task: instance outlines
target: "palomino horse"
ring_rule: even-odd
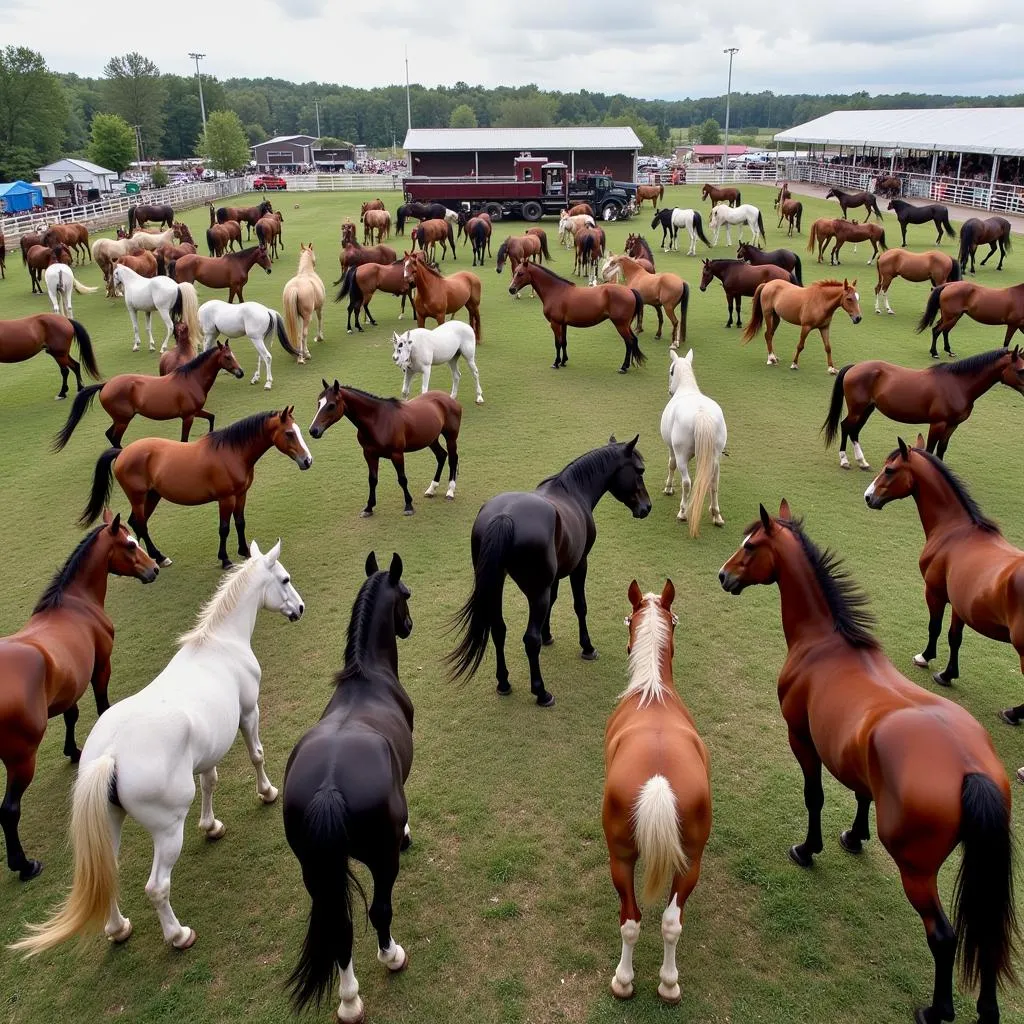
[[[436,262],[435,254],[437,242],[441,244],[442,252],[442,260],[446,259],[447,252],[450,246],[454,260],[457,259],[452,224],[444,219],[430,219],[421,222],[416,228],[411,231],[412,243],[412,251],[415,251],[418,243],[420,249],[427,253],[429,245],[429,258],[431,262]]]
[[[1016,331],[1024,332],[1024,284],[1003,288],[990,288],[966,281],[957,281],[934,287],[930,295],[925,310],[916,328],[916,333],[922,333],[939,317],[938,323],[932,328],[931,356],[937,359],[937,340],[941,332],[946,353],[953,356],[949,343],[949,333],[964,314],[984,325],[1006,325],[1003,347],[1008,346]]]
[[[656,210],[651,223],[651,229],[661,226],[663,233],[662,243],[663,253],[672,250],[678,251],[678,233],[680,228],[686,228],[690,242],[687,255],[696,255],[697,238],[710,248],[712,243],[705,237],[701,215],[697,210],[677,208]]]
[[[174,333],[175,345],[160,356],[158,371],[160,376],[166,375],[195,358],[196,354],[195,348],[187,325],[180,322],[174,325]]]
[[[720,279],[727,300],[728,318],[725,328],[730,328],[733,323],[733,308],[735,304],[736,327],[742,327],[741,316],[741,297],[753,297],[759,285],[771,280],[785,280],[797,283],[794,275],[780,266],[770,263],[753,265],[740,260],[710,260],[704,259],[700,287],[703,293],[715,278]]]
[[[783,499],[776,519],[761,506],[759,520],[746,530],[742,546],[724,565],[718,575],[724,590],[737,595],[749,585],[778,583],[781,597],[783,628],[790,652],[777,681],[781,709],[789,730],[789,743],[802,770],[808,823],[806,839],[789,850],[792,861],[806,868],[823,849],[821,766],[856,794],[857,810],[852,827],[839,837],[842,848],[858,854],[869,837],[869,809],[876,802],[878,838],[897,865],[908,901],[921,917],[936,967],[931,1005],[915,1013],[917,1024],[937,1024],[954,1019],[952,988],[954,962],[959,959],[966,983],[980,982],[978,1024],[998,1022],[997,985],[1011,977],[1015,927],[1010,792],[1005,770],[987,732],[965,709],[910,682],[888,660],[871,632],[864,594],[839,567],[836,557],[815,547]],[[941,866],[962,842],[963,860],[953,893],[954,926],[949,923],[940,901],[937,878]]]
[[[462,271],[446,277],[437,270],[429,266],[419,254],[407,252],[404,259],[403,270],[406,283],[416,288],[415,309],[418,327],[424,327],[427,319],[435,319],[440,326],[449,314],[453,314],[465,307],[478,344],[482,336],[480,305],[482,286],[479,278],[471,272]]]
[[[113,268],[118,260],[131,252],[136,251],[129,246],[129,238],[117,239],[101,238],[93,242],[91,249],[92,259],[101,269],[106,287],[106,297],[111,298],[116,297],[112,276]]]
[[[234,221],[227,221],[222,224],[211,225],[206,232],[206,239],[210,257],[221,256],[228,252],[242,249],[241,231],[239,223]]]
[[[156,346],[152,333],[152,313],[157,312],[166,326],[167,331],[160,350],[165,351],[173,329],[174,319],[179,316],[186,322],[193,337],[199,337],[198,298],[194,286],[188,283],[177,284],[171,279],[164,277],[149,279],[142,277],[118,261],[112,270],[112,280],[115,290],[121,289],[132,325],[134,338],[133,351],[139,351],[141,344],[138,322],[138,313],[142,311],[145,315],[150,351],[154,351]]]
[[[625,345],[624,361],[618,372],[626,373],[631,365],[643,365],[647,357],[641,352],[638,339],[631,325],[642,313],[643,299],[638,291],[621,285],[605,284],[591,288],[579,288],[572,282],[539,265],[523,262],[518,266],[510,284],[509,291],[514,294],[524,287],[531,286],[542,301],[544,315],[554,335],[555,360],[552,366],[557,369],[567,364],[567,327],[590,327],[611,320]]]
[[[379,397],[355,388],[341,386],[336,379],[332,386],[322,379],[324,387],[318,398],[318,407],[310,428],[311,438],[320,439],[329,427],[345,416],[353,425],[369,471],[369,497],[359,517],[371,517],[374,511],[380,458],[387,458],[393,465],[405,500],[404,515],[414,515],[414,510],[405,469],[405,454],[429,448],[437,461],[436,473],[424,496],[431,498],[435,496],[445,462],[449,462],[449,484],[444,498],[454,501],[458,467],[458,439],[463,408],[456,400],[438,391],[429,391],[406,402]],[[442,436],[446,440],[448,450],[439,442]]]
[[[78,321],[54,314],[37,314],[18,319],[0,320],[0,363],[22,362],[44,351],[52,357],[60,369],[63,383],[55,399],[65,399],[68,392],[68,371],[74,372],[79,392],[83,387],[80,363],[71,356],[72,343],[78,342],[82,362],[91,378],[98,380],[101,376],[90,337],[83,325]]]
[[[142,250],[155,251],[166,245],[174,245],[176,238],[176,233],[172,227],[160,232],[137,229],[134,234],[125,239],[128,252],[136,252]]]
[[[709,229],[714,232],[712,246],[717,245],[722,226],[726,228],[727,244],[732,245],[731,226],[739,225],[737,242],[742,241],[743,226],[749,227],[752,235],[751,243],[756,245],[759,237],[763,244],[766,239],[762,215],[760,210],[752,204],[743,204],[733,208],[726,205],[714,206],[710,212]]]
[[[391,220],[390,213],[382,208],[366,210],[362,215],[363,229],[363,244],[378,244],[389,238],[391,233]]]
[[[363,310],[370,324],[377,325],[368,306],[377,290],[401,297],[401,308],[398,316],[399,320],[403,319],[407,297],[415,315],[412,286],[405,278],[405,260],[397,260],[388,265],[367,263],[351,267],[344,273],[340,289],[334,301],[340,301],[347,296],[349,300],[347,320],[347,333],[352,334],[352,318],[354,312],[356,329],[361,333],[363,329],[359,322],[359,313]]]
[[[63,263],[52,263],[44,272],[44,278],[48,294],[54,313],[63,315],[69,318],[73,317],[73,306],[72,297],[75,292],[82,294],[95,293],[99,288],[84,285],[75,277],[71,267]]]
[[[175,214],[173,208],[169,205],[139,204],[129,207],[127,222],[128,235],[131,236],[137,228],[141,228],[151,222],[164,227],[172,227]]]
[[[627,237],[624,247],[624,254],[635,260],[646,270],[651,273],[655,273],[655,259],[649,243],[641,236],[631,233]]]
[[[868,261],[869,267],[877,256],[880,248],[884,252],[887,248],[884,228],[877,224],[862,224],[852,223],[843,219],[835,219],[833,223],[835,235],[835,239],[830,256],[830,265],[840,265],[839,253],[843,245],[847,242],[857,243],[868,240],[872,246],[872,255]]]
[[[476,404],[483,404],[484,400],[475,355],[477,342],[470,326],[454,319],[432,329],[414,328],[400,335],[393,332],[393,361],[405,373],[401,398],[409,399],[412,381],[415,375],[422,374],[422,394],[429,390],[432,367],[446,362],[452,373],[451,398],[456,399],[461,375],[458,365],[460,356],[464,358],[474,377],[476,388]]]
[[[114,475],[133,507],[129,522],[159,566],[168,566],[172,562],[155,547],[147,524],[161,498],[178,505],[194,506],[216,501],[219,506],[219,559],[224,569],[232,566],[225,549],[233,515],[238,536],[238,554],[246,559],[249,549],[245,537],[245,509],[247,493],[253,482],[255,463],[273,447],[293,460],[301,470],[308,470],[313,460],[294,417],[291,406],[282,411],[257,413],[191,443],[148,437],[133,442],[123,449],[111,447],[98,458],[90,497],[79,521],[85,526],[95,520],[107,501]]]
[[[282,317],[276,312],[257,302],[247,302],[232,304],[219,300],[209,300],[199,308],[197,317],[202,338],[203,351],[221,335],[230,338],[248,337],[257,352],[257,366],[250,383],[255,384],[259,383],[261,367],[266,366],[265,390],[271,390],[273,381],[271,366],[272,362],[269,345],[275,332],[282,347],[287,353],[298,358],[300,353],[292,345]]]
[[[819,280],[806,288],[784,281],[770,281],[757,287],[753,300],[753,313],[742,338],[744,344],[754,338],[764,323],[766,344],[768,348],[768,366],[779,362],[773,348],[773,339],[780,319],[801,326],[799,341],[792,360],[791,369],[798,369],[798,361],[808,335],[813,330],[818,330],[821,335],[830,375],[837,372],[832,360],[830,341],[830,325],[835,312],[843,308],[855,325],[861,322],[862,317],[855,279],[852,283],[845,280]]]
[[[86,258],[91,258],[88,227],[84,224],[76,222],[53,225],[42,233],[42,244],[48,247],[63,245],[67,246],[74,254],[76,263],[84,262]]]
[[[606,775],[602,804],[602,818],[613,884],[619,897],[622,952],[611,983],[612,994],[623,1000],[634,995],[633,951],[639,937],[641,914],[635,891],[635,868],[638,857],[644,860],[642,900],[649,909],[668,889],[669,899],[661,921],[665,957],[659,975],[658,997],[672,1006],[681,1000],[675,956],[686,904],[699,879],[703,852],[710,834],[712,816],[708,752],[673,682],[674,629],[678,620],[671,607],[676,593],[671,580],[667,580],[660,595],[643,594],[635,578],[627,589],[632,612],[625,620],[628,630],[629,683],[607,723],[604,743]]]
[[[690,291],[689,284],[673,272],[649,273],[635,260],[627,256],[610,254],[600,274],[604,282],[611,282],[621,278],[627,286],[640,294],[645,304],[653,306],[658,312],[658,329],[654,339],[660,339],[662,335],[662,310],[671,323],[671,348],[677,348],[686,341],[686,322]],[[642,331],[642,315],[637,330]],[[675,311],[678,306],[679,312],[678,319]]]
[[[937,232],[936,245],[941,244],[944,230],[948,237],[955,237],[955,233],[950,225],[948,208],[940,204],[931,204],[919,206],[899,199],[894,199],[888,203],[887,210],[895,212],[901,228],[903,246],[907,245],[906,230],[908,224],[921,224],[933,222]]]
[[[298,353],[297,360],[300,365],[312,358],[308,346],[308,337],[312,316],[316,312],[318,327],[314,341],[323,342],[323,308],[326,298],[326,287],[316,271],[316,259],[312,242],[307,245],[300,243],[300,253],[297,274],[284,285],[282,304],[287,336],[293,339]]]
[[[32,294],[43,294],[42,280],[45,270],[52,265],[59,263],[71,266],[73,258],[70,249],[61,242],[52,247],[42,245],[32,246],[27,255],[27,265],[30,276]]]
[[[272,259],[276,259],[278,255],[278,247],[284,249],[282,229],[283,229],[283,216],[279,211],[261,217],[255,227],[256,236],[260,247],[267,249]]]
[[[846,453],[847,437],[851,439],[857,464],[864,470],[870,469],[859,444],[859,433],[875,408],[897,423],[930,423],[927,451],[943,458],[952,434],[971,415],[975,402],[997,384],[1003,384],[1024,395],[1024,360],[1016,347],[1013,351],[1001,348],[961,360],[917,370],[877,360],[847,365],[841,369],[834,384],[828,415],[823,426],[826,447],[830,447],[841,427],[840,466],[849,469]],[[839,423],[845,397],[848,415]]]
[[[795,228],[797,234],[801,233],[801,221],[803,208],[802,202],[790,199],[784,199],[779,205],[779,220],[777,226],[780,230],[784,219],[788,222],[787,236],[792,237]]]
[[[596,284],[599,265],[605,254],[606,236],[603,227],[583,228],[576,233],[574,241],[575,246],[574,267],[574,273],[578,276],[586,276],[591,284]]]
[[[245,302],[243,290],[253,267],[258,265],[269,275],[272,271],[272,266],[265,248],[262,245],[212,258],[196,255],[186,256],[169,264],[167,270],[169,278],[179,282],[198,282],[211,288],[227,288],[229,293],[228,302],[234,301]]]
[[[556,699],[545,687],[539,661],[541,647],[552,644],[551,611],[558,594],[560,580],[569,576],[578,624],[582,659],[593,662],[598,657],[587,628],[586,580],[589,554],[598,535],[593,510],[607,492],[631,511],[635,519],[647,518],[652,507],[644,482],[644,460],[636,448],[638,437],[621,444],[612,437],[608,444],[580,456],[555,475],[540,482],[533,492],[506,492],[487,501],[476,516],[470,541],[475,586],[451,625],[463,634],[448,659],[454,679],[475,674],[485,655],[489,638],[493,639],[496,658],[497,693],[504,696],[512,692],[505,657],[506,626],[502,615],[502,598],[506,576],[510,576],[529,602],[529,621],[523,642],[530,668],[530,687],[539,707],[551,707]]]
[[[866,220],[870,219],[871,214],[875,213],[880,223],[883,218],[875,197],[872,193],[863,191],[859,192],[850,192],[838,187],[831,187],[825,194],[824,199],[834,198],[838,201],[842,211],[842,217],[847,218],[849,208],[865,207],[866,213]]]
[[[43,739],[48,719],[62,715],[65,723],[64,755],[75,765],[81,756],[74,734],[79,714],[77,703],[91,683],[100,716],[110,707],[107,692],[115,628],[104,609],[108,575],[136,577],[146,583],[154,581],[159,571],[154,561],[145,554],[121,522],[105,510],[102,524],[85,536],[54,577],[33,610],[30,620],[19,632],[0,640],[0,757],[6,769],[6,788],[0,808],[0,823],[5,837],[8,867],[25,882],[39,874],[43,864],[26,856],[19,837],[21,798],[34,777],[38,747]]]
[[[181,442],[188,440],[194,418],[199,417],[208,421],[210,431],[214,429],[215,416],[203,407],[220,371],[226,371],[238,379],[244,375],[229,345],[217,345],[214,349],[204,352],[165,376],[134,374],[117,375],[103,384],[92,385],[78,392],[73,402],[67,421],[54,440],[51,450],[59,452],[67,445],[75,429],[98,394],[100,403],[112,420],[104,435],[112,446],[119,447],[131,421],[137,414],[152,420],[168,420],[178,418],[182,419]]]
[[[636,203],[638,212],[641,209],[644,201],[649,200],[653,209],[656,210],[660,202],[664,196],[664,185],[660,184],[648,185],[638,184],[636,187]]]
[[[779,249],[771,251],[765,251],[749,243],[739,243],[737,251],[737,258],[755,266],[772,265],[778,266],[792,273],[798,285],[802,285],[802,264],[798,254],[788,249]]]
[[[269,200],[264,199],[258,206],[244,208],[224,207],[218,208],[214,214],[213,204],[210,204],[210,219],[211,227],[215,222],[222,224],[228,221],[247,224],[247,240],[251,239],[252,230],[260,218],[269,213],[273,213],[273,208]]]
[[[339,256],[341,275],[333,284],[337,285],[341,283],[348,269],[370,263],[390,265],[396,261],[396,251],[388,245],[380,245],[369,247],[364,247],[353,241],[345,243]]]
[[[114,705],[96,724],[83,749],[73,795],[71,837],[74,848],[74,879],[68,899],[45,924],[32,926],[16,948],[33,955],[101,927],[109,942],[124,943],[132,933],[132,924],[118,908],[118,854],[123,823],[129,815],[151,834],[154,863],[145,890],[158,917],[164,941],[179,951],[190,948],[196,940],[195,931],[179,922],[170,903],[171,874],[183,847],[184,824],[195,795],[195,775],[199,774],[201,790],[200,830],[210,841],[223,837],[226,826],[213,815],[213,793],[218,777],[217,767],[241,730],[255,772],[257,793],[262,803],[273,803],[279,793],[267,777],[258,729],[261,669],[250,643],[260,609],[277,612],[293,623],[301,617],[305,606],[279,559],[280,541],[264,556],[254,541],[248,562],[223,578],[215,594],[201,611],[195,627],[178,640],[179,650],[155,679],[144,688]]]
[[[372,551],[365,561],[366,578],[352,607],[343,667],[334,678],[334,692],[318,724],[303,734],[289,757],[283,790],[285,836],[300,865],[311,903],[306,937],[297,963],[288,981],[296,1011],[321,1000],[340,970],[340,1003],[335,1016],[342,1024],[365,1019],[353,962],[352,886],[362,891],[349,866],[352,857],[368,866],[373,880],[373,896],[368,915],[378,935],[378,959],[392,972],[404,971],[409,957],[391,935],[393,888],[398,875],[400,852],[411,844],[405,788],[413,757],[413,705],[398,676],[398,638],[406,639],[414,628],[407,604],[412,592],[402,581],[403,561],[396,552],[387,571],[380,571]]]
[[[930,281],[933,287],[952,281],[962,280],[959,263],[954,257],[936,250],[914,253],[902,248],[887,249],[876,261],[878,281],[875,287],[875,313],[881,313],[879,306],[880,298],[884,299],[887,314],[895,313],[888,301],[888,291],[893,280],[898,277],[914,283]]]
[[[1007,252],[1011,251],[1012,225],[1007,219],[1000,217],[993,217],[988,219],[971,218],[964,222],[960,230],[960,239],[959,260],[962,273],[966,273],[968,260],[970,264],[970,273],[975,273],[975,253],[979,245],[987,244],[991,247],[988,255],[980,262],[983,267],[996,251],[998,245],[1000,257],[996,270],[1001,270]]]
[[[741,204],[741,194],[739,189],[732,187],[720,188],[710,183],[705,183],[702,189],[701,200],[707,199],[711,201],[712,207],[718,203],[723,202],[730,206],[735,207]]]
[[[809,232],[807,251],[812,253],[817,245],[817,262],[822,264],[824,253],[835,238],[837,231],[837,225],[842,222],[842,218],[819,218],[814,221]]]

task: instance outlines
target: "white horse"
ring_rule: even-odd
[[[281,315],[258,302],[248,301],[236,304],[218,300],[209,300],[199,307],[198,318],[200,327],[197,336],[202,336],[202,352],[222,334],[230,339],[246,336],[253,343],[258,355],[256,372],[251,379],[251,384],[256,384],[260,381],[261,364],[266,366],[265,390],[271,390],[273,381],[271,366],[272,358],[268,345],[276,328],[277,336],[282,346],[289,354],[298,357],[298,351],[292,347]]]
[[[166,334],[159,351],[165,351],[173,331],[173,315],[180,313],[193,338],[197,338],[200,333],[198,317],[198,297],[194,286],[188,282],[179,284],[165,276],[150,278],[143,277],[128,267],[115,261],[112,272],[112,282],[114,290],[121,289],[132,324],[134,337],[133,351],[139,351],[141,343],[138,322],[138,312],[145,313],[150,352],[155,350],[151,319],[153,312],[157,312],[166,326]]]
[[[447,208],[445,208],[445,213],[443,219],[448,223],[454,225],[458,225],[459,215],[457,212]]]
[[[763,219],[760,210],[752,204],[744,204],[734,208],[722,203],[712,208],[709,226],[714,232],[712,245],[717,246],[721,227],[725,226],[727,234],[727,243],[731,245],[731,225],[740,225],[737,242],[742,242],[743,225],[750,228],[752,235],[751,243],[756,245],[759,235],[764,245],[765,239]]]
[[[48,266],[44,273],[48,293],[54,313],[64,315],[69,319],[73,317],[72,298],[73,291],[82,294],[95,293],[99,288],[84,285],[75,278],[71,266],[60,263]]]
[[[159,918],[164,940],[178,950],[189,948],[197,939],[194,930],[180,923],[169,902],[171,872],[182,850],[185,820],[195,795],[195,774],[200,776],[202,802],[198,828],[210,840],[222,838],[226,826],[214,816],[212,799],[218,767],[240,728],[256,775],[257,792],[263,803],[272,803],[279,795],[264,770],[264,752],[258,735],[261,668],[250,646],[259,609],[278,612],[294,623],[303,615],[304,605],[279,559],[280,541],[264,556],[253,541],[249,561],[225,574],[216,592],[200,613],[195,628],[180,638],[178,651],[159,675],[141,691],[115,704],[97,721],[83,748],[73,795],[71,837],[74,847],[74,879],[69,897],[48,922],[33,927],[17,947],[33,955],[102,925],[108,940],[119,944],[129,938],[133,927],[118,907],[118,854],[123,823],[129,815],[151,833],[154,849],[152,868],[145,890]]]
[[[669,211],[663,210],[657,211],[655,215],[655,221],[663,227],[663,252],[679,251],[678,234],[680,228],[685,228],[689,236],[689,244],[687,255],[696,256],[696,246],[698,238],[710,247],[710,244],[704,235],[702,217],[699,211],[689,208],[673,208],[668,219],[663,216]],[[665,248],[666,234],[671,236],[669,247]]]
[[[596,226],[594,218],[587,214],[581,214],[570,217],[565,210],[561,212],[559,223],[559,239],[564,248],[572,248],[577,232],[586,226],[592,228]]]
[[[155,251],[164,245],[175,245],[174,228],[168,228],[161,232],[149,231],[137,228],[134,233],[125,240],[127,252],[133,252],[144,250]]]
[[[698,535],[704,500],[710,491],[710,509],[714,526],[724,526],[718,499],[721,456],[727,441],[726,423],[720,406],[700,391],[692,370],[692,349],[683,357],[670,350],[669,387],[670,399],[663,412],[661,423],[661,435],[669,450],[668,475],[664,490],[668,496],[674,493],[674,473],[678,467],[681,477],[681,499],[677,520],[684,522],[688,519],[691,537]],[[688,469],[688,462],[696,456],[696,466],[692,487]]]
[[[476,404],[483,404],[484,399],[475,358],[476,341],[473,329],[466,323],[453,319],[433,329],[415,328],[401,334],[393,333],[393,359],[397,366],[404,371],[402,398],[407,399],[410,393],[412,380],[416,374],[422,373],[422,393],[428,391],[432,366],[447,362],[452,372],[451,398],[456,398],[461,375],[458,365],[460,355],[465,359],[474,377],[476,385]]]

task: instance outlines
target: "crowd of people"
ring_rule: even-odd
[[[936,163],[935,176],[955,180],[958,176],[962,180],[990,182],[993,157],[973,154],[964,154],[961,162],[959,153],[942,153]],[[1024,185],[1024,166],[1021,159],[1004,157],[1000,161],[996,174],[996,183],[1017,186]],[[896,159],[893,168],[894,173],[931,175],[933,155],[929,153],[918,156],[901,156]],[[858,153],[855,166],[859,170],[874,170],[880,173],[890,173],[890,157]],[[819,160],[832,165],[853,165],[852,154],[841,153]]]

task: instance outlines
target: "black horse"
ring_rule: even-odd
[[[884,219],[878,206],[876,197],[872,193],[864,191],[860,192],[849,192],[837,187],[831,187],[824,197],[825,199],[836,198],[840,204],[843,218],[847,218],[847,212],[850,208],[865,207],[866,215],[865,222],[869,219],[872,213],[876,215],[880,223]]]
[[[995,252],[998,245],[1000,256],[999,262],[996,269],[1001,271],[1007,251],[1011,251],[1011,224],[1007,219],[1000,217],[992,217],[983,220],[979,218],[971,218],[962,224],[960,231],[960,241],[959,260],[962,274],[966,273],[968,261],[970,262],[970,272],[975,274],[975,253],[978,246],[987,243],[990,247],[989,253],[981,262],[981,266],[985,265]]]
[[[955,237],[955,233],[950,224],[948,207],[940,204],[933,204],[918,206],[903,200],[894,199],[889,202],[887,209],[895,212],[902,230],[902,245],[907,246],[906,230],[907,224],[921,224],[932,221],[937,231],[936,245],[941,244],[944,229],[948,237]]]
[[[483,221],[478,220],[466,231],[469,235],[473,253],[473,266],[477,266],[479,261],[480,267],[484,266],[486,253],[489,240],[489,236],[486,225]]]
[[[408,638],[413,627],[408,607],[409,589],[401,580],[403,563],[396,552],[388,571],[380,571],[372,551],[365,562],[366,577],[351,611],[343,668],[335,678],[335,690],[319,722],[300,739],[289,758],[284,783],[283,814],[286,839],[301,865],[303,881],[311,899],[306,939],[288,982],[297,1011],[312,1002],[319,1005],[333,981],[336,969],[341,972],[340,1020],[362,1020],[362,1007],[352,960],[353,943],[352,884],[366,898],[349,865],[352,857],[366,865],[373,878],[373,897],[367,913],[378,936],[379,958],[391,972],[406,967],[408,955],[391,937],[392,891],[399,872],[399,853],[411,843],[404,786],[413,760],[413,704],[398,678],[397,637]]]
[[[665,208],[655,211],[650,227],[654,229],[660,226],[663,231],[662,246],[664,250],[667,237],[671,237],[673,247],[675,246],[679,228],[672,223],[673,208]],[[710,248],[711,244],[704,234],[702,218],[699,211],[693,209],[693,229],[699,239]]]
[[[444,219],[447,212],[447,207],[440,203],[433,203],[423,204],[415,202],[405,204],[399,207],[396,213],[396,235],[404,235],[405,221],[409,216],[420,221],[431,219]]]
[[[802,265],[799,255],[787,249],[779,249],[771,251],[764,251],[751,244],[741,242],[738,247],[737,258],[753,265],[776,265],[790,272],[794,276],[796,284],[802,286]]]
[[[607,491],[641,520],[651,512],[651,502],[644,483],[644,460],[636,448],[638,437],[621,444],[612,437],[609,443],[576,459],[556,475],[543,480],[533,492],[505,492],[488,501],[477,514],[470,541],[476,583],[472,592],[452,623],[464,635],[448,658],[453,678],[475,674],[483,659],[489,635],[493,637],[496,654],[497,693],[504,695],[511,692],[504,650],[506,627],[502,613],[502,596],[506,575],[510,576],[529,601],[529,622],[523,641],[530,666],[531,690],[541,708],[554,705],[554,696],[545,689],[539,662],[540,646],[553,643],[550,626],[551,609],[557,598],[560,579],[569,576],[578,621],[581,656],[585,661],[598,658],[587,628],[585,587],[588,555],[597,537],[593,509]]]

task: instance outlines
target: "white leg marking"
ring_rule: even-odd
[[[857,441],[853,441],[853,449],[855,458],[859,466],[863,469],[869,469],[870,467],[863,454],[861,447]]]
[[[359,984],[354,972],[353,962],[351,958],[348,964],[341,973],[339,988],[340,1003],[337,1013],[338,1020],[346,1024],[352,1024],[363,1019],[363,1004],[359,994]]]
[[[628,920],[620,928],[622,947],[620,961],[616,968],[611,984],[612,992],[616,997],[625,999],[632,996],[634,972],[633,965],[633,951],[639,937],[640,925],[638,921]]]
[[[657,994],[666,1002],[675,1003],[680,1000],[680,989],[678,983],[678,973],[676,965],[676,948],[682,930],[680,909],[677,895],[673,894],[672,900],[664,912],[662,919],[662,932],[664,944],[664,961],[659,973],[660,981]]]
[[[403,969],[406,963],[406,954],[404,950],[393,938],[389,936],[389,945],[386,949],[378,950],[378,960],[386,966],[391,971],[397,971]]]

